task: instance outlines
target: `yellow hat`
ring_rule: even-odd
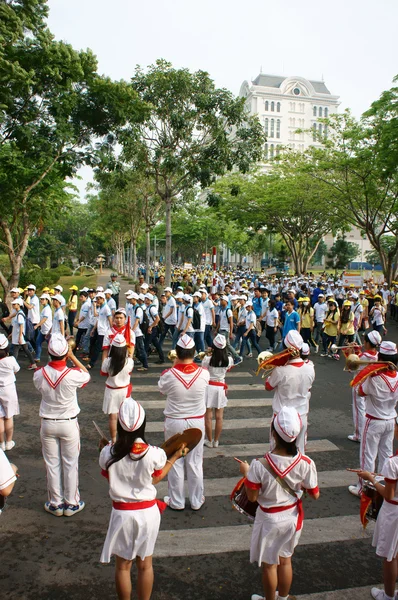
[[[18,288],[20,293],[23,293],[25,290],[22,288]]]
[[[48,287],[44,287],[42,290],[43,293],[50,291],[50,288]]]
[[[343,306],[350,306],[351,308],[351,302],[349,300],[345,300],[347,301],[344,301]]]
[[[55,290],[54,289],[50,289],[49,292],[49,294],[52,295],[50,296],[55,295]]]
[[[73,285],[68,289],[72,291],[74,290],[77,291],[78,289],[79,288],[75,285]]]

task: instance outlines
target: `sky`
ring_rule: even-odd
[[[327,2],[318,0],[202,0],[198,2],[187,0],[153,0],[149,2],[133,0],[49,0],[50,13],[48,23],[56,38],[71,43],[76,50],[90,48],[97,56],[99,73],[118,79],[130,80],[137,64],[146,67],[160,58],[168,59],[176,68],[185,67],[192,71],[203,70],[208,72],[218,87],[225,87],[238,96],[242,82],[254,79],[260,72],[285,76],[299,76],[315,80],[323,79],[331,93],[340,96],[340,110],[349,107],[358,118],[384,90],[391,87],[393,77],[398,74],[398,0],[337,0]],[[83,199],[86,184],[91,178],[91,170],[85,167],[80,173],[82,180],[76,183]]]

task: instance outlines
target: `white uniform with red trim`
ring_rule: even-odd
[[[250,562],[257,562],[260,567],[262,562],[269,564],[279,564],[279,557],[291,557],[301,535],[302,523],[301,496],[304,488],[313,495],[319,491],[315,463],[308,457],[298,452],[296,456],[281,456],[269,451],[264,457],[273,469],[289,486],[297,495],[297,499],[283,489],[272,474],[268,472],[262,463],[257,459],[253,460],[250,466],[245,483],[246,487],[259,490],[258,503],[252,534],[250,550]]]
[[[102,409],[105,414],[113,414],[118,413],[121,404],[126,398],[131,396],[132,386],[130,382],[131,377],[131,373],[134,367],[134,362],[132,358],[127,358],[124,367],[117,375],[113,376],[109,375],[109,371],[111,358],[107,358],[102,362],[100,374],[107,377],[104,394],[103,407]]]
[[[0,448],[0,491],[6,488],[14,482],[15,482],[17,478],[5,453]]]
[[[15,383],[16,380],[15,375],[20,369],[20,367],[16,360],[13,356],[7,356],[0,360],[0,403],[1,411],[0,418],[10,418],[16,415],[20,414],[18,398]]]
[[[398,555],[398,461],[398,453],[388,458],[385,462],[381,473],[386,481],[396,484],[394,499],[391,501],[384,500],[377,519],[372,544],[376,549],[376,554],[387,559],[387,561],[391,561]]]
[[[122,334],[125,338],[125,334],[127,325],[125,325],[119,328],[113,326],[104,336],[102,350],[109,350],[112,341],[117,334]],[[130,327],[130,335],[131,345],[135,347],[135,342],[136,336],[133,330]]]
[[[109,563],[112,555],[116,555],[128,560],[133,560],[137,555],[143,560],[148,556],[152,556],[158,534],[160,523],[160,513],[156,504],[147,508],[133,509],[132,503],[151,501],[156,498],[156,489],[152,482],[152,476],[159,476],[166,463],[167,457],[164,451],[157,447],[147,445],[141,439],[137,439],[132,448],[132,452],[119,461],[114,463],[107,470],[107,464],[111,457],[112,443],[105,447],[100,453],[99,463],[104,475],[109,479],[109,494],[113,502],[113,506],[107,534],[100,560],[103,563]],[[123,511],[123,505],[129,503],[129,509]]]
[[[78,484],[78,462],[80,450],[80,435],[77,417],[80,410],[77,400],[76,390],[85,386],[90,379],[90,375],[78,368],[67,368],[65,361],[52,361],[46,366],[35,371],[33,378],[33,383],[42,396],[40,407],[41,427],[40,432],[43,457],[46,465],[48,494],[50,503],[55,506],[66,504],[77,505],[80,499]]]
[[[184,479],[184,460],[186,466],[189,497],[192,509],[198,510],[204,502],[203,463],[204,417],[206,409],[205,396],[210,377],[209,372],[194,363],[187,364],[176,364],[173,368],[165,370],[161,375],[158,384],[159,391],[167,397],[164,413],[165,417],[165,440],[178,433],[182,433],[188,428],[199,428],[202,432],[202,438],[198,445],[184,458],[177,460],[168,475],[168,489],[172,508],[181,509],[185,507]]]
[[[272,402],[273,414],[277,414],[283,406],[290,406],[295,408],[301,417],[302,424],[302,428],[296,442],[298,448],[300,452],[304,453],[307,436],[307,430],[309,406],[309,402],[311,395],[311,390],[315,377],[314,364],[310,361],[304,361],[300,358],[292,358],[286,365],[274,368],[272,373],[266,380],[265,387],[267,391],[274,391],[274,396]]]
[[[209,371],[210,378],[205,397],[206,408],[214,408],[218,409],[226,407],[228,402],[226,393],[227,387],[225,380],[226,373],[234,367],[234,360],[230,355],[228,358],[228,367],[216,367],[210,366],[211,356],[205,356],[202,361],[201,366],[205,369]]]
[[[354,432],[354,437],[360,441],[365,421],[365,397],[359,396],[356,388],[352,388],[353,414]],[[366,350],[359,355],[359,359],[362,361],[368,361],[366,362],[377,360],[378,356],[378,352],[375,350]],[[365,366],[360,366],[361,371]]]
[[[366,408],[365,423],[361,443],[361,468],[371,472],[376,472],[376,459],[378,456],[378,467],[377,472],[381,472],[386,461],[393,451],[394,421],[397,413],[395,408],[398,400],[398,375],[396,371],[388,371],[377,375],[368,377],[359,387],[358,392],[359,396],[365,396]]]

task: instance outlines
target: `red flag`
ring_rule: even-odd
[[[131,348],[132,344],[131,343],[131,338],[130,319],[130,315],[127,320],[127,323],[124,335],[126,340],[127,347],[130,348]]]

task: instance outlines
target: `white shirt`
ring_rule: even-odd
[[[28,312],[28,316],[32,323],[35,325],[40,321],[40,305],[39,298],[35,295],[29,298],[29,303],[32,308],[30,308]]]
[[[374,307],[372,310],[371,321],[373,325],[374,323],[377,327],[384,324],[384,311],[382,307],[378,308]]]
[[[25,344],[26,342],[24,335],[26,330],[26,323],[25,325],[26,318],[21,310],[16,314],[12,320],[12,345],[16,345],[20,344],[20,325],[23,324],[22,333],[23,333],[22,340],[22,344]]]
[[[150,304],[152,305],[146,307],[146,311],[148,318],[149,322],[149,326],[152,327],[155,320],[158,315],[158,311],[156,306],[154,304]]]
[[[33,383],[36,388],[42,395],[39,414],[42,417],[53,419],[67,419],[76,416],[80,411],[77,399],[77,389],[82,388],[89,382],[90,378],[89,374],[77,368],[67,369],[65,361],[55,361],[42,368],[35,371],[33,377]]]
[[[112,313],[116,310],[116,303],[115,301],[112,297],[107,300],[107,304]]]
[[[205,356],[202,361],[201,366],[205,369],[209,371],[210,381],[220,382],[224,383],[226,374],[234,365],[234,360],[232,356],[228,356],[228,367],[215,367],[210,365],[211,356]]]
[[[200,316],[200,325],[199,329],[196,329],[193,331],[198,332],[203,332],[205,331],[206,321],[205,311],[203,306],[201,302],[200,302],[196,304],[193,304],[193,309],[197,310]]]
[[[98,318],[99,317],[94,315],[95,306],[93,300],[90,298],[88,298],[87,302],[90,302],[89,320],[89,324],[93,326],[94,326],[98,319]]]
[[[228,308],[224,309],[220,308],[219,314],[220,318],[220,322],[219,320],[220,325],[219,330],[225,330],[229,331],[230,329],[230,324],[229,320],[232,315],[233,315],[232,310]]]
[[[118,334],[122,334],[125,338],[126,328],[127,330],[127,325],[117,329],[114,325],[105,335],[103,341],[102,349],[109,349],[112,339]],[[132,345],[135,345],[136,336],[133,330],[130,327],[130,340]]]
[[[152,476],[154,472],[160,471],[165,467],[167,459],[166,453],[160,448],[154,446],[150,446],[139,454],[131,453],[120,460],[112,464],[108,469],[109,479],[109,494],[112,500],[116,502],[123,502],[146,501],[155,499],[157,491],[152,482]],[[108,462],[112,456],[111,451],[113,444],[109,444],[102,449],[99,459],[99,464],[101,468],[105,470]],[[138,449],[137,442],[144,444],[144,442],[138,438],[135,443]],[[144,454],[140,460],[136,459]]]
[[[303,362],[301,358],[290,359],[288,364],[284,366],[276,367],[266,381],[266,389],[270,391],[274,390],[274,396],[272,402],[273,413],[277,413],[285,406],[295,407],[299,414],[307,414],[309,410],[309,402],[311,394],[311,389],[315,376],[314,366],[311,361]]]
[[[398,481],[398,455],[393,455],[386,460],[383,466],[381,473],[386,480],[394,481]],[[395,493],[393,500],[396,502],[398,501],[398,486],[396,486]]]
[[[187,305],[189,306],[185,306],[185,309],[182,316],[182,330],[185,330],[188,321],[188,319],[191,319],[191,323],[187,329],[186,330],[188,332],[194,332],[194,330],[192,324],[193,314],[193,310],[192,305]]]
[[[268,311],[266,317],[266,322],[267,326],[272,327],[273,327],[277,326],[278,312],[276,308],[275,308],[271,310],[273,311]]]
[[[79,314],[79,319],[83,318],[83,320],[79,323],[78,328],[79,329],[87,329],[89,325],[90,321],[91,301],[92,300],[86,300],[81,306]]]
[[[167,300],[166,304],[164,306],[162,311],[162,315],[164,319],[164,322],[169,325],[175,325],[177,322],[177,311],[176,302],[175,300],[171,295]],[[171,310],[172,311],[170,315],[166,319],[165,315],[167,315],[170,311]]]
[[[316,302],[314,306],[315,320],[317,322],[324,322],[326,313],[328,308],[328,306],[326,302],[321,303],[317,302]]]
[[[59,294],[61,297],[61,308],[65,307],[66,305],[66,301],[65,297],[61,294]]]
[[[46,335],[50,333],[52,326],[52,312],[51,308],[48,304],[44,306],[43,307],[40,314],[40,321],[45,318],[45,320],[40,327],[40,329],[43,335]]]
[[[6,356],[0,360],[0,387],[2,387],[15,383],[16,380],[15,375],[20,369],[20,367],[16,360],[14,356]]]
[[[398,400],[398,374],[394,371],[393,376],[382,373],[373,377],[368,377],[359,387],[359,394],[362,395],[361,391],[365,394],[366,408],[366,413],[379,419],[394,419],[397,415],[395,407]]]
[[[125,307],[126,311],[126,316],[127,318],[130,317],[130,320],[132,324],[134,323],[136,316],[135,318],[135,314],[136,306],[131,303],[128,300]]]
[[[0,448],[0,491],[6,488],[14,482],[15,482],[17,478],[5,453]]]
[[[257,319],[254,310],[251,311],[247,313],[245,321],[245,326],[247,331],[252,323],[255,329],[256,326],[256,323]]]
[[[212,325],[213,321],[213,317],[214,305],[211,299],[207,298],[202,304],[203,307],[205,312],[206,325]]]
[[[167,395],[166,404],[164,411],[164,416],[179,419],[202,416],[206,413],[205,396],[206,388],[210,378],[209,372],[205,370],[193,363],[187,364],[178,364],[172,368],[166,370],[162,373],[158,382],[158,389],[163,395]]]
[[[109,318],[112,314],[110,309],[106,302],[100,307],[98,309],[98,318],[97,327],[98,335],[102,336],[106,334],[110,330],[111,326],[109,322]]]
[[[134,367],[134,360],[128,357],[122,370],[117,374],[113,376],[109,374],[111,360],[108,356],[103,362],[101,366],[101,375],[108,375],[106,382],[106,386],[113,388],[118,388],[127,387],[130,383],[131,373]]]
[[[52,334],[57,333],[61,333],[60,324],[60,322],[64,322],[65,318],[64,312],[63,311],[61,307],[59,307],[59,308],[55,310],[53,318],[52,329]]]
[[[142,332],[140,328],[140,324],[142,324],[143,320],[143,314],[144,316],[143,310],[144,310],[141,306],[137,304],[135,307],[135,311],[134,320],[138,320],[138,325],[134,331],[135,333],[136,338],[141,337],[143,336]]]

